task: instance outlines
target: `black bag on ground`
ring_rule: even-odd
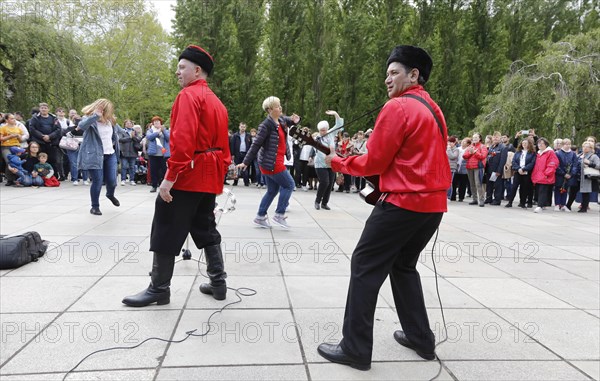
[[[49,242],[42,240],[38,232],[28,232],[20,235],[12,236],[9,237],[5,236],[0,236],[0,269],[10,269],[17,268],[32,261],[37,261],[39,257],[43,256],[45,253]]]

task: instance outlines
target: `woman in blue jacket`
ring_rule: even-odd
[[[571,143],[570,139],[563,139],[562,148],[556,151],[559,162],[556,172],[554,191],[555,203],[555,211],[570,211],[566,206],[569,187],[575,184],[578,180],[575,176],[577,172],[577,154],[571,150]]]
[[[91,204],[90,214],[102,215],[99,206],[99,197],[103,183],[106,182],[106,196],[116,207],[121,205],[114,195],[116,184],[117,160],[119,156],[119,147],[116,123],[114,117],[114,106],[108,99],[99,99],[82,109],[84,116],[76,129],[83,131],[83,140],[80,146],[77,162],[77,168],[87,170],[92,180],[92,184],[90,188]]]
[[[147,132],[146,136],[147,142],[147,152],[150,163],[150,171],[152,186],[151,192],[156,192],[158,185],[161,183],[166,171],[166,162],[170,155],[170,147],[169,149],[170,135],[169,130],[162,125],[163,121],[159,116],[155,116],[151,119],[152,127]]]
[[[509,197],[507,205],[504,206],[510,209],[518,188],[520,200],[518,206],[522,208],[531,208],[533,203],[533,186],[531,176],[536,160],[536,155],[534,143],[532,138],[527,138],[522,141],[513,157],[512,164],[512,169],[515,171],[513,179],[512,191]]]

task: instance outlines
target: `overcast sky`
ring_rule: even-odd
[[[171,20],[175,17],[175,11],[171,10],[171,6],[176,4],[176,0],[146,0],[151,3],[152,3],[157,12],[157,16],[159,21],[163,27],[168,33],[172,32]]]

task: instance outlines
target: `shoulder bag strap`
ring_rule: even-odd
[[[442,137],[444,136],[442,127],[440,122],[438,118],[430,104],[421,97],[418,96],[413,94],[407,94],[400,96],[402,97],[415,99],[427,107],[427,108],[432,114],[437,124]]]

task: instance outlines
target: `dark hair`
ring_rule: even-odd
[[[522,145],[523,141],[527,141],[528,143],[527,153],[528,152],[535,153],[535,145],[534,140],[530,137],[528,137],[524,139],[523,140],[519,145],[518,144],[517,151],[523,151],[523,149]]]
[[[550,145],[549,141],[545,138],[544,137],[540,137],[539,139],[538,137],[537,143],[541,142],[540,141],[544,143],[546,147],[549,147]]]
[[[405,73],[408,74],[412,69],[416,69],[419,70],[419,69],[415,67],[411,67],[404,64],[400,62],[397,62],[405,69]],[[419,71],[418,81],[417,81],[419,85],[424,86],[426,83],[427,82]]]

